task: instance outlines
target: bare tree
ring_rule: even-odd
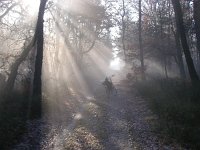
[[[35,63],[34,77],[33,84],[32,102],[31,104],[30,117],[32,118],[36,118],[41,116],[41,108],[42,90],[42,71],[43,53],[43,46],[44,42],[43,33],[43,18],[45,10],[45,5],[46,7],[47,0],[41,0],[39,10],[37,23],[35,33],[36,43],[37,51]]]
[[[122,11],[123,9],[121,17],[122,25],[122,44],[124,55],[125,62],[127,59],[126,54],[125,39],[125,33],[126,27],[125,20],[124,20],[126,13],[125,6],[125,2],[126,1],[122,0]]]
[[[27,47],[26,46],[21,54],[11,66],[11,70],[6,83],[4,90],[4,94],[6,95],[10,94],[7,92],[12,92],[12,90],[13,90],[16,78],[17,77],[18,69],[21,64],[27,57],[29,53],[35,44],[35,35],[32,40]]]
[[[188,44],[186,36],[185,29],[183,21],[183,15],[181,7],[180,2],[179,0],[172,0],[172,4],[174,9],[176,21],[177,30],[180,35],[180,38],[183,50],[185,55],[186,61],[188,68],[190,76],[191,79],[193,83],[200,80],[199,79],[199,78],[195,69],[193,61],[191,55]]]
[[[177,53],[178,64],[179,68],[180,76],[183,80],[184,79],[186,78],[186,75],[183,61],[182,52],[182,48],[180,40],[180,36],[178,32],[176,30],[175,32],[173,28],[172,27],[172,31],[174,35],[176,45]]]
[[[199,62],[200,60],[200,1],[199,0],[195,0],[193,1],[194,5],[193,3],[194,10],[193,15],[195,23],[196,36],[197,42],[197,47],[199,58]]]
[[[4,13],[0,15],[0,23],[1,21],[10,11],[11,10],[16,6],[19,5],[17,3],[13,3],[12,5],[7,8],[5,12],[2,12]]]
[[[18,56],[13,55],[13,58],[15,58],[15,60],[12,64],[10,63],[9,62],[10,70],[8,74],[8,78],[5,83],[3,93],[5,96],[9,95],[9,92],[12,92],[14,87],[16,78],[17,78],[19,66],[25,61],[29,53],[33,47],[35,43],[35,35],[32,39],[29,43],[30,44],[26,44],[29,40],[29,38],[26,34],[24,38],[24,33],[28,33],[26,32],[31,30],[29,28],[25,30],[23,27],[25,25],[24,22],[21,22],[17,23],[11,23],[11,25],[6,25],[9,28],[3,29],[6,34],[7,35],[3,34],[2,36],[2,40],[3,38],[4,42],[8,42],[6,40],[11,41],[16,44],[13,46],[8,46],[5,48],[13,49],[13,47],[17,47],[18,44],[20,48],[18,49],[23,49],[20,51],[22,51],[21,54],[17,55]],[[8,0],[10,1],[5,1],[0,3],[2,5],[5,7],[4,13],[0,16],[0,22],[3,22],[4,20],[7,16],[10,11],[14,11],[14,12],[10,13],[12,14],[17,13],[19,12],[15,12],[14,10],[14,6],[15,8],[18,4],[20,6],[20,18],[18,18],[19,20],[22,19],[21,16],[25,13],[22,9],[20,5],[14,1],[12,1]],[[21,41],[24,41],[24,45],[23,48],[21,48]],[[14,36],[12,33],[15,32]],[[12,38],[10,35],[12,34]],[[11,17],[14,18],[16,17]],[[5,28],[5,24],[4,27]]]

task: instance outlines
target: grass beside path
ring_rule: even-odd
[[[165,136],[171,137],[184,145],[184,146],[188,146],[194,149],[200,149],[200,100],[200,92],[194,93],[194,91],[200,90],[199,88],[194,89],[189,83],[185,82],[175,79],[155,79],[157,80],[139,81],[134,84],[134,85],[138,90],[141,95],[145,97],[145,98],[149,103],[152,110],[157,114],[159,122],[158,129],[161,133]]]

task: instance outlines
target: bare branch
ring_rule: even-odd
[[[96,41],[95,39],[92,43],[92,44],[87,51],[82,52],[82,54],[85,54],[91,51],[94,46],[96,42]]]
[[[15,3],[13,4],[9,7],[8,8],[0,17],[0,21],[8,14],[10,10],[12,10],[16,5],[17,7],[18,3]]]

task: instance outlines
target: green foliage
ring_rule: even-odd
[[[12,93],[10,97],[6,99],[1,97],[0,98],[0,149],[8,149],[19,140],[21,135],[26,131],[26,114],[27,98],[18,93]]]
[[[200,147],[200,101],[199,103],[200,97],[198,85],[194,87],[189,83],[176,79],[162,79],[158,80],[136,82],[136,86],[138,90],[145,98],[149,100],[149,104],[153,111],[157,114],[159,123],[158,128],[163,134],[163,135],[171,137],[175,139],[185,145],[191,145],[191,147],[195,149],[199,149]]]

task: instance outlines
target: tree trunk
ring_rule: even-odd
[[[122,0],[123,7],[122,5],[123,9],[122,7],[123,11],[123,13],[121,17],[122,17],[122,48],[123,48],[125,63],[127,60],[126,52],[125,41],[125,29],[126,31],[125,27],[126,28],[124,19],[126,11],[125,13],[125,4],[124,0]]]
[[[178,33],[178,32],[173,31],[175,39],[177,52],[178,64],[179,68],[180,76],[182,79],[186,79],[186,75],[184,67],[183,59],[182,54],[182,49],[180,41],[180,37]]]
[[[194,5],[193,3],[194,10],[193,14],[195,23],[195,27],[196,35],[197,43],[198,57],[199,62],[200,60],[200,1],[198,0],[194,0]]]
[[[43,53],[43,45],[44,41],[43,34],[43,19],[45,8],[47,1],[48,0],[41,0],[40,2],[40,6],[38,15],[38,19],[36,29],[36,41],[37,51],[35,63],[35,69],[33,83],[33,91],[32,100],[30,116],[31,119],[41,117],[41,109],[42,91],[42,71]]]
[[[9,92],[13,92],[11,91],[13,90],[16,78],[17,77],[18,69],[21,64],[26,58],[31,50],[34,46],[35,42],[35,34],[32,40],[29,45],[25,48],[21,54],[11,66],[11,70],[5,85],[4,89],[3,93],[4,91],[5,96],[9,94]]]
[[[139,0],[139,42],[140,54],[141,68],[141,73],[142,79],[145,79],[144,70],[144,57],[143,54],[144,56],[143,52],[142,37],[142,14],[141,10],[142,12],[141,7],[141,1],[143,0]]]
[[[183,50],[185,55],[186,61],[188,68],[190,76],[191,79],[194,84],[197,81],[199,81],[199,78],[195,69],[193,61],[191,55],[188,44],[186,36],[185,29],[183,21],[183,16],[181,7],[180,2],[179,0],[172,0],[172,2],[175,14],[177,30],[180,36],[180,38]]]
[[[164,62],[164,70],[166,79],[168,79],[168,75],[167,66],[167,60],[166,56],[163,56]]]

